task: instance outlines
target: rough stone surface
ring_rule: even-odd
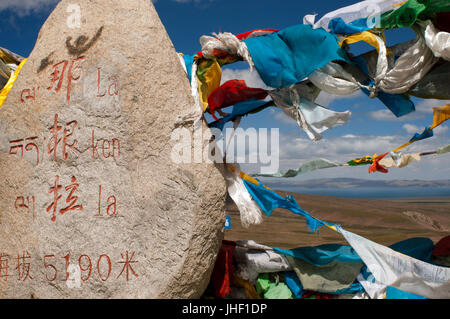
[[[226,190],[221,168],[211,164],[176,164],[171,161],[170,153],[175,141],[171,140],[171,133],[177,126],[176,119],[194,108],[189,83],[170,40],[150,0],[78,0],[81,26],[76,28],[77,8],[69,7],[72,1],[62,0],[42,27],[36,44],[0,112],[0,282],[0,298],[196,298],[202,294],[208,283],[223,234],[225,194]]]

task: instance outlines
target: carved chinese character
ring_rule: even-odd
[[[126,269],[126,281],[129,281],[129,276],[130,272],[137,278],[138,276],[134,271],[132,267],[132,264],[137,262],[138,261],[134,261],[133,258],[135,253],[133,251],[130,257],[128,251],[126,251],[126,254],[125,259],[123,253],[122,255],[121,253],[122,260],[124,259],[126,260],[118,262],[124,264],[124,265],[121,272],[120,273],[117,278],[119,278]]]
[[[70,192],[65,202],[70,204],[66,207],[60,210],[60,214],[62,215],[69,211],[76,210],[82,210],[84,206],[80,205],[74,205],[77,203],[78,197],[73,195],[79,186],[80,185],[76,183],[76,177],[72,176],[70,185],[65,187],[65,190]]]
[[[79,152],[76,147],[78,140],[74,139],[72,143],[69,143],[69,139],[73,138],[75,128],[77,125],[77,121],[73,121],[66,123],[64,129],[58,122],[58,114],[55,114],[53,126],[50,129],[51,136],[48,143],[48,154],[53,157],[53,162],[56,163],[57,154],[57,150],[58,146],[62,139],[62,156],[63,160],[67,160],[69,151],[75,155]],[[60,138],[60,131],[63,130],[62,138]]]
[[[23,256],[19,255],[17,257],[17,267],[16,267],[18,274],[18,280],[21,281],[25,281],[28,277],[30,280],[34,280],[33,279],[30,274],[30,268],[31,264],[25,260],[32,258],[31,257],[28,251],[24,251],[22,255]]]
[[[52,66],[51,81],[50,86],[46,89],[53,90],[57,93],[59,92],[62,86],[64,80],[65,74],[66,69],[69,64],[69,61],[65,60]],[[66,99],[68,103],[70,102],[72,81],[78,81],[81,77],[81,63],[83,59],[84,61],[85,56],[82,56],[70,61],[70,64],[67,74],[67,88]],[[74,74],[78,74],[75,77]]]
[[[56,221],[56,216],[59,211],[60,216],[70,211],[79,210],[79,211],[83,210],[83,205],[77,205],[78,197],[74,195],[79,186],[75,176],[72,176],[71,180],[71,184],[65,187],[65,191],[69,193],[65,201],[65,203],[69,205],[65,207],[58,210],[58,202],[61,198],[63,196],[59,193],[63,186],[58,184],[59,180],[59,176],[56,176],[54,184],[49,190],[49,194],[53,194],[53,200],[51,204],[46,208],[47,212],[52,212],[52,216],[51,221],[54,222]]]

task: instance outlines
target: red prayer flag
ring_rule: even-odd
[[[243,40],[254,37],[273,33],[279,31],[275,29],[257,29],[255,30],[250,31],[240,34],[236,35],[237,38],[242,41]]]
[[[450,235],[448,236],[447,236],[438,241],[435,245],[432,252],[432,256],[445,256],[450,255]]]
[[[218,298],[224,298],[231,290],[230,284],[233,273],[234,273],[233,256],[236,244],[234,242],[230,241],[223,240],[214,267],[211,278],[215,296]]]
[[[230,80],[226,82],[218,88],[211,92],[208,98],[208,103],[209,111],[216,121],[218,120],[214,113],[216,109],[220,109],[225,107],[230,106],[243,101],[253,99],[264,99],[268,96],[268,91],[264,89],[258,88],[251,88],[247,86],[244,80],[238,80]]]
[[[372,164],[369,168],[369,173],[376,172],[376,171],[384,173],[388,173],[388,169],[387,169],[380,164],[379,165],[379,161],[385,157],[388,153],[385,153],[385,154],[375,157]]]

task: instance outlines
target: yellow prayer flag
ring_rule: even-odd
[[[6,84],[0,92],[0,108],[1,108],[6,99],[6,98],[12,87],[17,78],[20,71],[27,59],[24,59],[13,73]]]
[[[363,32],[350,35],[344,38],[339,44],[341,47],[344,43],[351,44],[356,43],[362,41],[363,41],[376,48],[379,53],[380,48],[379,44],[374,34],[368,31],[363,31]]]
[[[430,129],[432,129],[438,126],[450,118],[450,104],[445,105],[440,107],[433,107],[433,123]]]
[[[362,163],[371,162],[373,161],[373,157],[369,156],[366,156],[364,157],[352,160],[355,163],[359,163],[357,164]]]
[[[0,59],[6,64],[16,64],[17,66],[18,61],[17,61],[9,55],[5,53],[1,48],[0,50]]]
[[[218,88],[220,86],[221,78],[222,73],[220,65],[216,60],[210,60],[202,59],[199,63],[197,72],[197,76],[199,84],[199,88],[200,98],[203,105],[203,111],[205,112],[208,106],[208,98],[211,92]]]

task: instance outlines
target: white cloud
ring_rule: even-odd
[[[424,128],[425,127],[420,127],[416,125],[410,124],[404,124],[402,127],[407,133],[412,134],[419,133],[423,132]],[[441,125],[433,129],[434,136],[435,135],[442,135],[446,133],[449,129],[449,127],[445,125]]]
[[[435,135],[440,135],[446,133],[449,129],[449,127],[445,125],[441,125],[433,129],[433,131]]]
[[[282,110],[273,108],[271,108],[270,111],[273,116],[273,120],[274,119],[288,125],[298,126],[297,122],[293,119],[285,114]]]
[[[423,127],[405,125],[404,130],[408,132],[404,135],[377,136],[373,135],[349,134],[340,137],[326,138],[315,142],[306,137],[300,130],[294,130],[289,133],[280,133],[278,146],[279,152],[279,170],[295,169],[304,163],[313,159],[322,158],[341,164],[363,156],[376,154],[380,155],[389,152],[408,141],[413,133],[423,131]],[[413,163],[404,168],[390,169],[388,174],[377,173],[373,174],[368,174],[368,166],[354,167],[340,167],[325,169],[299,175],[296,179],[303,180],[319,178],[330,178],[347,177],[369,179],[385,179],[389,180],[400,179],[421,179],[426,180],[439,179],[450,174],[450,168],[447,163],[450,158],[450,153],[442,155],[423,156],[421,161]],[[399,152],[407,153],[430,152],[448,144],[448,137],[436,134],[431,138],[413,143]],[[260,172],[260,164],[245,164],[245,159],[241,164],[243,171],[251,174]],[[256,154],[257,149],[250,147],[246,150],[246,154]],[[440,132],[448,132],[448,126],[441,126]]]
[[[428,116],[433,113],[433,107],[438,107],[450,103],[450,100],[439,100],[430,99],[426,100],[421,100],[415,104],[416,111],[405,115],[401,117],[397,117],[388,109],[383,109],[375,111],[368,112],[368,116],[374,120],[394,122],[400,122],[420,120],[424,120]]]
[[[370,117],[376,120],[387,121],[396,121],[398,120],[392,112],[388,110],[383,109],[383,110],[368,112],[369,117]]]
[[[60,1],[61,0],[12,0],[14,1],[8,0],[0,0],[0,11],[6,10],[8,9],[13,11],[20,16],[25,16],[33,13],[45,11]]]
[[[325,139],[314,142],[298,133],[292,135],[280,134],[279,148],[280,152],[280,171],[292,168],[297,168],[302,164],[312,159],[323,158],[338,163],[345,163],[352,159],[375,154],[383,154],[390,151],[410,140],[409,132],[407,136],[400,135],[384,136],[349,134],[340,137]],[[412,164],[405,168],[399,169],[391,169],[389,174],[368,174],[368,166],[356,167],[342,167],[327,169],[300,175],[300,179],[346,177],[378,179],[441,179],[444,172],[450,173],[450,168],[447,164],[450,154],[437,156],[426,156],[421,162]],[[418,141],[400,151],[404,153],[412,153],[433,151],[448,144],[448,138],[444,136],[435,136],[425,141]],[[257,171],[257,167],[251,167],[251,171]],[[414,127],[420,131],[424,128]]]
[[[408,124],[404,124],[402,127],[407,133],[412,134],[418,133],[418,132],[422,130],[422,132],[424,128],[420,128],[419,126],[407,123]]]
[[[399,117],[397,117],[388,109],[381,109],[383,110],[371,111],[373,112],[368,112],[368,116],[373,119],[381,121],[398,122],[421,120],[426,118],[426,115],[422,112],[412,112],[403,116]]]
[[[446,104],[450,103],[450,100],[440,100],[430,99],[427,99],[423,100],[419,101],[421,102],[416,103],[416,111],[419,112],[432,114],[433,112],[433,107],[437,107],[442,106]]]
[[[295,137],[284,135],[280,136],[280,155],[282,159],[286,161],[294,160],[309,160],[320,157],[326,158],[330,160],[346,162],[354,157],[359,157],[367,155],[381,154],[395,148],[401,144],[403,139],[396,136],[381,136],[359,135],[348,134],[345,138],[340,137],[328,139],[326,138],[316,142],[311,141],[306,137]]]

